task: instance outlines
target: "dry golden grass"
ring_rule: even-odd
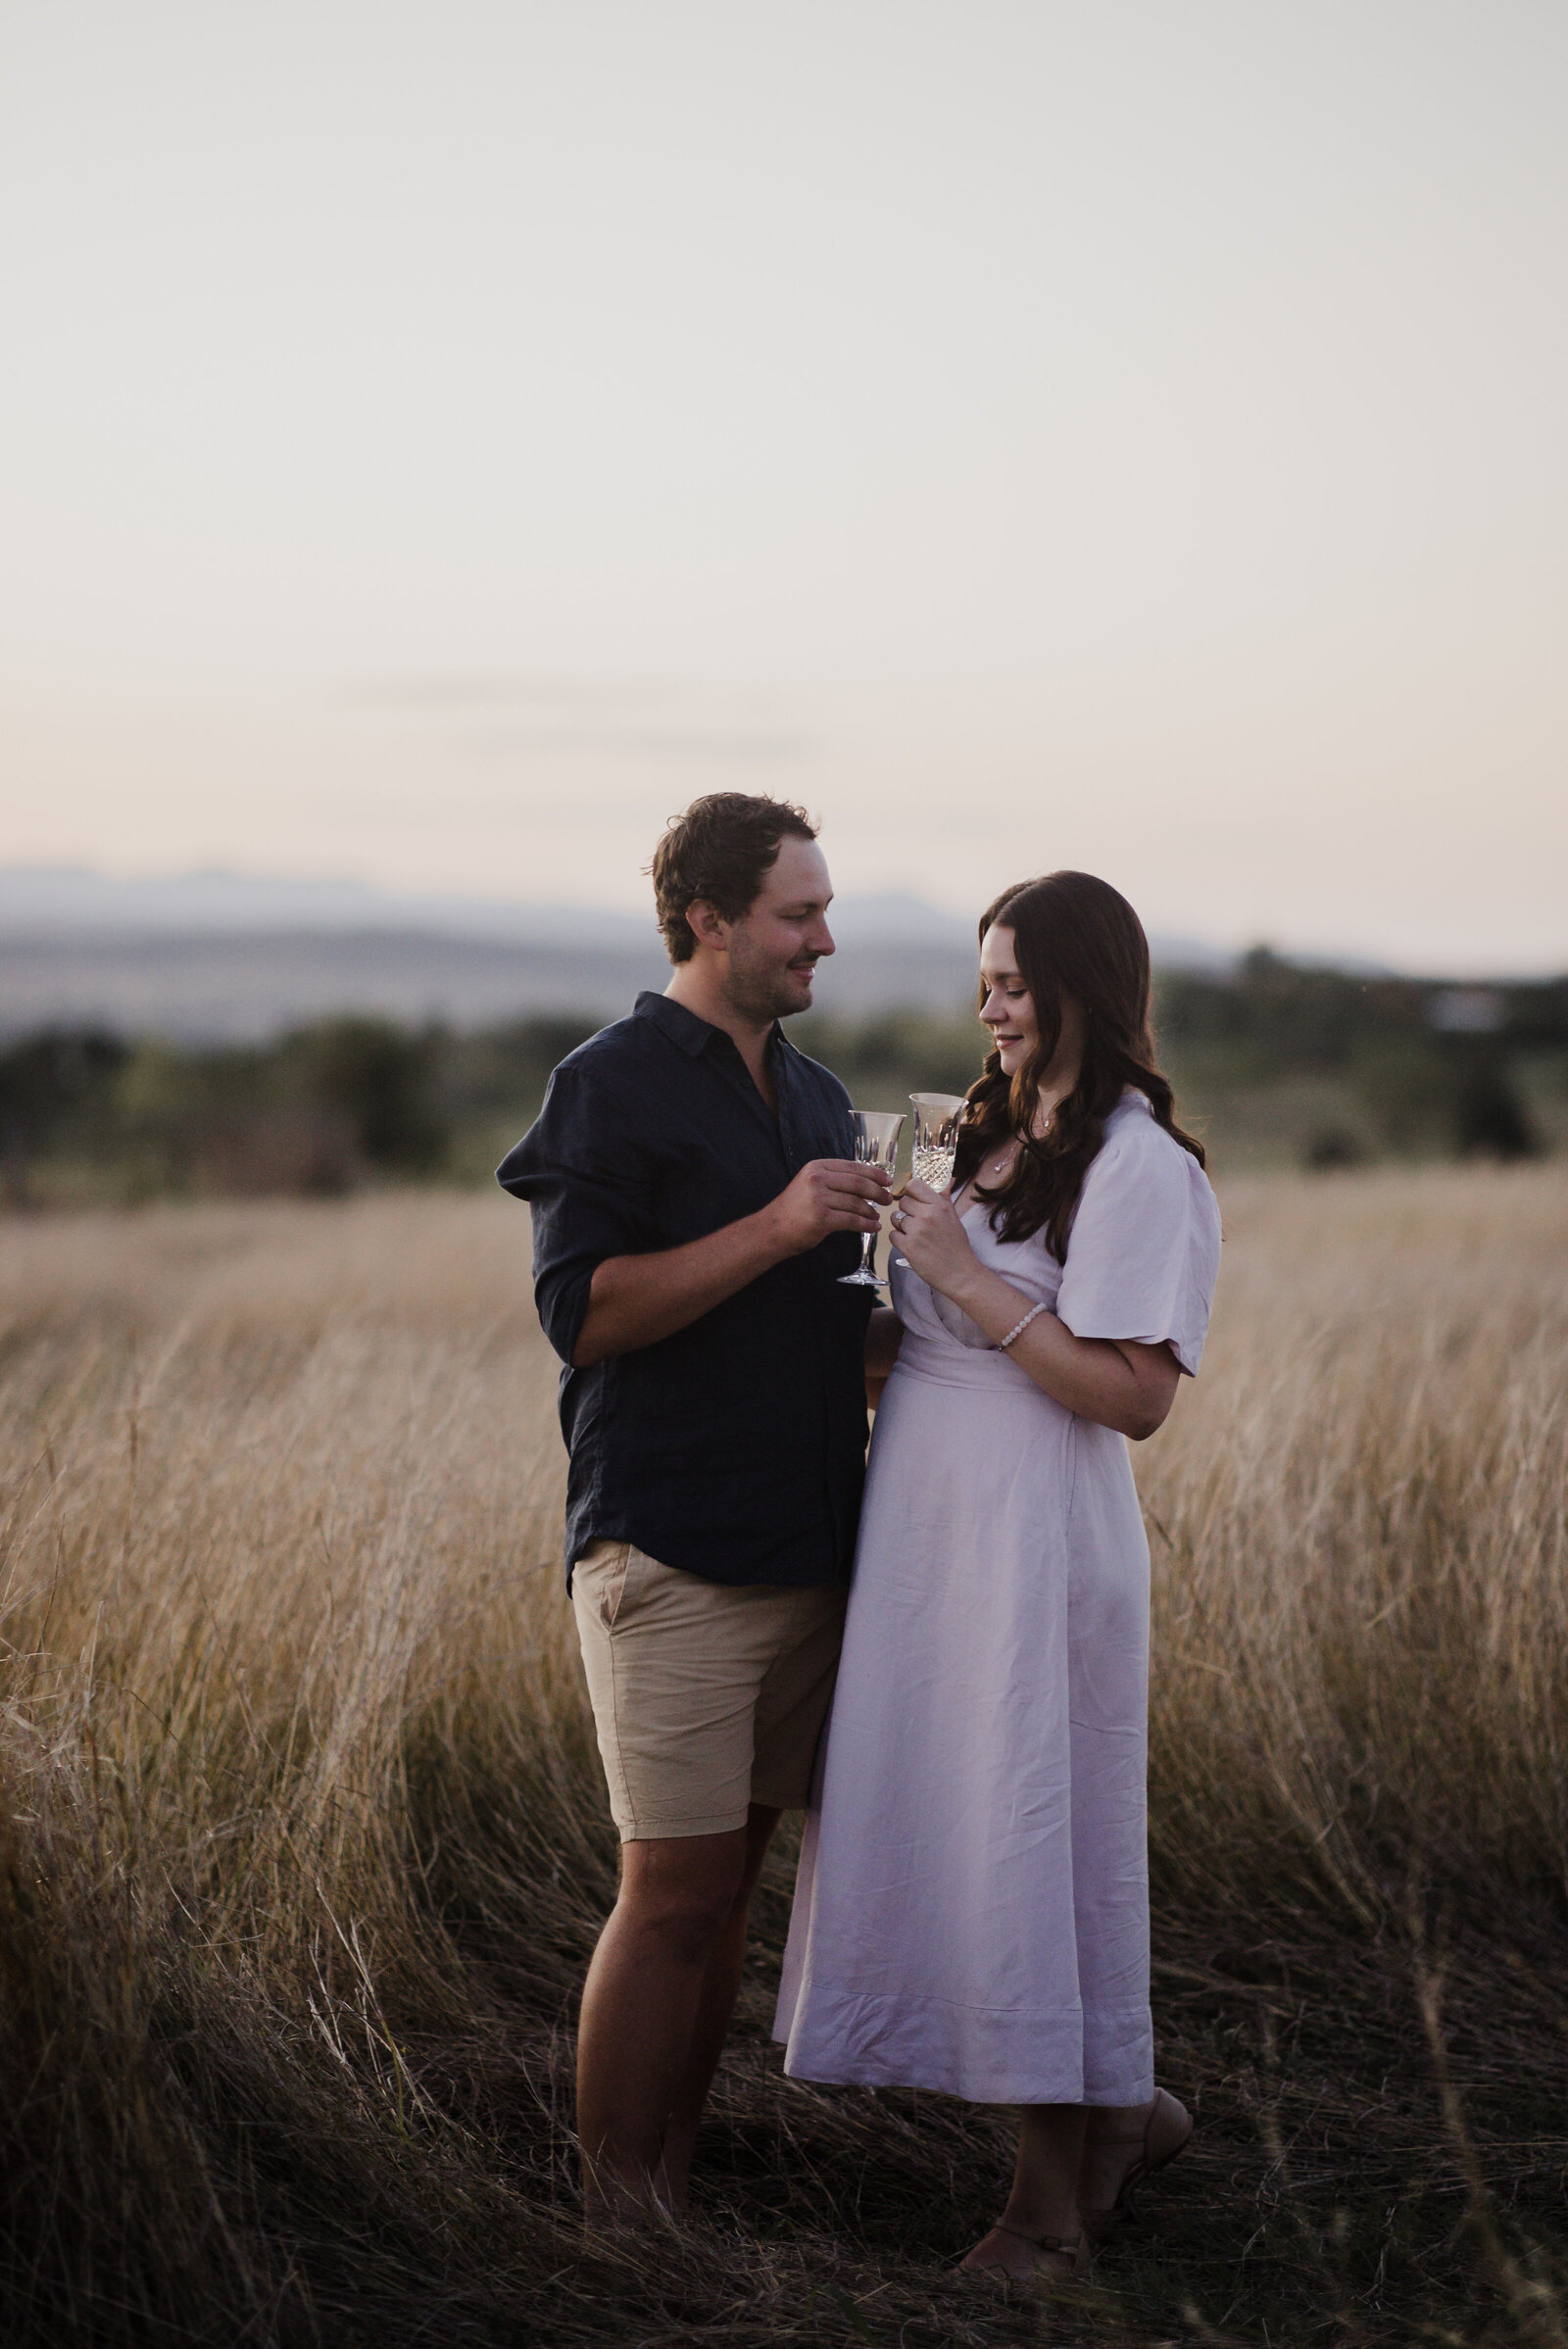
[[[1036,2314],[955,2277],[946,2265],[996,2197],[1007,2123],[934,2100],[785,2084],[766,2046],[767,1988],[787,1907],[787,1854],[762,1891],[758,1960],[699,2164],[705,2219],[638,2255],[583,2254],[575,2230],[568,2108],[571,2000],[615,1864],[560,1582],[554,1367],[532,1321],[523,1216],[505,1199],[407,1195],[333,1206],[210,1207],[18,1224],[0,1231],[4,1851],[0,1858],[1,2329],[7,2342],[985,2342],[1038,2337]],[[1348,1176],[1231,1190],[1220,1307],[1205,1375],[1138,1462],[1156,1564],[1152,1824],[1162,2063],[1203,2120],[1198,2144],[1070,2314],[1073,2338],[1568,2340],[1557,2292],[1568,2012],[1559,1943],[1568,1877],[1568,1180],[1540,1170]]]

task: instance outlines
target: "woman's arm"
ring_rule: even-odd
[[[1049,1311],[1038,1315],[1008,1349],[1033,1381],[1063,1407],[1139,1442],[1162,1426],[1174,1399],[1181,1373],[1169,1346],[1127,1340],[1079,1339]],[[980,1264],[950,1197],[911,1179],[901,1198],[899,1241],[904,1254],[920,1277],[965,1312],[998,1345],[1029,1309],[1029,1300],[1004,1278]]]
[[[895,1312],[890,1307],[878,1306],[873,1309],[867,1329],[865,1345],[865,1382],[868,1407],[875,1409],[880,1400],[883,1388],[896,1360],[903,1335],[903,1326]]]

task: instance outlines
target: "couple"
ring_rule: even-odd
[[[844,1087],[786,1042],[778,1021],[810,1006],[814,963],[831,951],[828,872],[809,820],[782,803],[726,792],[699,800],[665,831],[652,868],[672,979],[557,1068],[539,1119],[499,1170],[504,1187],[532,1204],[537,1306],[564,1371],[569,1582],[622,1860],[619,1895],[589,1967],[579,2021],[577,2122],[590,2225],[684,2206],[693,2141],[740,1982],[750,1897],[780,1812],[811,1800],[775,2025],[791,2075],[818,2081],[918,2086],[1022,2110],[1017,2165],[1005,2207],[963,2265],[1045,2281],[1071,2273],[1138,2179],[1179,2151],[1192,2124],[1152,2077],[1145,1818],[1148,1553],[1124,1438],[1152,1435],[1200,1358],[1219,1254],[1219,1219],[1198,1146],[1180,1132],[1148,1037],[1149,951],[1135,913],[1107,884],[1075,872],[1013,885],[981,921],[980,1014],[993,1044],[967,1111],[951,1194],[910,1181],[894,1209],[893,1311],[842,1281],[891,1195],[878,1170],[854,1162]],[[866,1394],[881,1399],[866,1470]]]

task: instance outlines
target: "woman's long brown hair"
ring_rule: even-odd
[[[1087,1170],[1102,1145],[1105,1121],[1130,1086],[1145,1094],[1159,1125],[1202,1165],[1203,1148],[1175,1123],[1172,1087],[1157,1067],[1150,1023],[1152,977],[1148,941],[1133,907],[1110,885],[1085,872],[1063,871],[1014,885],[997,898],[979,921],[980,942],[998,924],[1012,930],[1018,969],[1032,1000],[1039,1032],[1036,1048],[1009,1081],[994,1049],[967,1097],[969,1105],[959,1136],[954,1186],[970,1180],[988,1154],[1013,1139],[1021,1146],[1011,1171],[993,1188],[975,1185],[975,1197],[992,1204],[991,1226],[1004,1241],[1022,1240],[1044,1230],[1049,1250],[1061,1262]],[[1058,1104],[1044,1137],[1033,1134],[1041,1081],[1059,1041],[1064,994],[1081,1006],[1086,1030],[1078,1083]]]

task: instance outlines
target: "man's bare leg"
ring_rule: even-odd
[[[683,2087],[711,1960],[732,1921],[748,1861],[749,1828],[718,1835],[635,1840],[622,1844],[621,1889],[590,1964],[579,2014],[576,2121],[582,2157],[585,2211],[589,2226],[643,2217],[663,2206],[659,2183],[667,2129]]]
[[[660,2189],[671,2209],[683,2212],[687,2203],[690,2161],[700,2121],[726,2038],[744,1966],[750,1901],[780,1813],[777,1809],[752,1804],[746,1830],[745,1865],[735,1899],[710,1959],[680,2082],[664,2135]]]

